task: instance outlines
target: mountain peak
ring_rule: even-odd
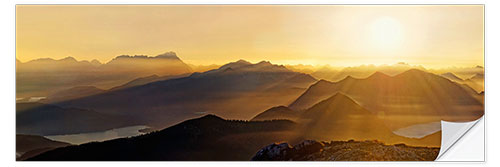
[[[347,100],[355,102],[351,99],[351,98],[344,94],[344,93],[339,92],[335,94],[326,100],[329,101],[343,100]]]
[[[243,64],[251,64],[251,63],[243,59],[241,59],[237,61],[234,63]]]
[[[175,52],[170,51],[156,56],[155,57],[151,57],[146,55],[136,55],[132,56],[128,55],[121,55],[114,58],[114,60],[123,59],[171,59],[180,60],[179,56],[178,58]]]
[[[273,65],[268,61],[260,61],[260,62],[255,65]]]
[[[333,84],[334,83],[323,79],[321,79],[312,85],[310,86],[313,87],[321,87],[328,86]]]
[[[343,93],[337,92],[337,93],[327,99],[324,100],[314,105],[305,111],[306,117],[316,117],[327,116],[323,114],[335,114],[335,116],[348,115],[346,114],[352,113],[367,114],[365,110],[356,102],[351,98]]]
[[[387,78],[391,77],[386,74],[378,71],[374,73],[367,78],[370,79],[381,79]]]
[[[52,62],[50,61],[56,61],[54,59],[50,58],[37,58],[39,59],[35,59],[27,62],[50,62],[48,61]]]
[[[357,104],[356,102],[346,95],[340,92],[337,92],[337,93],[332,96],[331,96],[327,99],[324,100],[318,103],[312,107],[310,108],[314,108],[320,106],[335,104],[340,104],[344,106],[347,105]]]
[[[237,68],[243,67],[248,65],[252,65],[251,63],[242,59],[239,60],[235,62],[231,62],[221,66],[220,68],[219,66],[219,69],[223,69],[224,70],[228,68],[232,68],[233,70]]]
[[[62,59],[58,60],[61,61],[76,62],[78,61],[74,58],[70,56],[69,56],[67,57],[66,57]]]
[[[398,76],[414,75],[423,75],[427,73],[427,72],[417,69],[413,68],[411,69],[410,69],[404,72],[399,74]]]
[[[277,110],[281,110],[292,111],[291,109],[285,106],[282,105],[280,106],[273,107],[265,111]]]
[[[224,119],[214,114],[208,114],[199,118],[197,119],[208,120],[224,120]]]
[[[175,52],[171,51],[164,53],[156,56],[155,58],[161,58],[174,59],[178,59],[180,60],[178,56],[177,56]]]

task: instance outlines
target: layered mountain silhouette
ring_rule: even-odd
[[[114,73],[119,73],[130,75],[141,76],[145,76],[153,74],[166,75],[177,75],[192,72],[192,69],[186,64],[177,56],[175,52],[167,52],[154,57],[150,57],[145,55],[137,55],[133,56],[125,55],[119,56],[107,63],[102,65],[100,68],[103,72]]]
[[[398,127],[402,127],[417,123],[421,121],[427,122],[443,120],[452,121],[467,121],[474,120],[482,116],[484,112],[484,108],[483,104],[460,85],[447,79],[434,74],[415,69],[412,69],[391,77],[380,72],[377,72],[366,78],[362,79],[347,77],[338,82],[332,82],[321,80],[314,84],[295,101],[288,106],[294,110],[304,110],[323,100],[328,98],[333,95],[340,92],[352,98],[362,106],[375,114],[379,115],[389,122],[392,128]],[[404,119],[413,117],[415,119]]]
[[[183,160],[248,160],[262,147],[272,142],[285,140],[293,135],[289,134],[293,131],[295,125],[293,122],[285,120],[275,121],[262,121],[254,122],[225,120],[219,117],[212,115],[208,115],[200,118],[189,120],[163,130],[136,137],[118,139],[101,142],[95,142],[56,149],[34,157],[28,160],[42,161],[49,160],[57,160],[78,161],[91,160],[95,161],[102,160],[111,161],[124,160],[128,161],[143,160],[174,160],[178,161]]]
[[[311,139],[328,141],[329,140],[348,140],[352,139],[361,141],[366,140],[377,140],[393,144],[400,142],[408,144],[425,146],[429,145],[434,146],[440,146],[440,135],[436,136],[432,135],[419,139],[412,139],[396,135],[392,131],[381,117],[369,111],[362,107],[349,97],[341,93],[336,94],[320,102],[305,110],[295,111],[287,107],[282,106],[271,108],[256,116],[251,120],[292,120],[298,123],[301,127],[300,133],[306,138]]]
[[[93,86],[105,89],[109,89],[140,77],[155,75],[165,76],[170,75],[179,75],[193,72],[191,68],[176,56],[175,52],[168,52],[163,54],[153,57],[139,55],[135,56],[122,55],[115,58],[109,62],[103,64],[96,60],[88,61],[78,61],[72,57],[56,60],[48,58],[38,59],[30,61],[24,63],[16,60],[16,97],[45,96],[77,86]]]
[[[53,105],[38,103],[16,103],[16,134],[52,135],[70,134],[91,132],[109,130],[118,127],[122,127],[126,125],[138,125],[133,119],[127,119],[121,116],[99,113],[91,110],[75,108],[65,108]]]
[[[349,67],[342,68],[326,67],[321,68],[310,74],[319,79],[323,79],[329,81],[335,81],[333,82],[339,81],[349,76],[356,78],[365,78],[376,72],[379,72],[390,75],[396,75],[408,70],[413,69],[418,69],[423,71],[427,70],[424,67],[420,66],[409,65],[409,64],[402,62],[396,64],[390,65],[382,65],[378,66],[372,65],[365,65]]]
[[[16,160],[25,160],[32,157],[47,151],[55,149],[55,148],[69,146],[70,144],[68,143],[51,140],[41,136],[33,135],[29,135],[17,134],[16,137]]]
[[[308,75],[291,71],[282,66],[272,64],[264,61],[254,64],[241,60],[224,65],[217,69],[201,73],[194,73],[190,76],[159,81],[137,86],[107,92],[72,100],[62,102],[55,104],[65,107],[71,107],[91,109],[97,112],[107,114],[117,114],[131,117],[145,124],[157,127],[166,127],[187,119],[195,117],[205,113],[214,113],[232,119],[249,119],[259,112],[272,106],[289,104],[316,80]]]

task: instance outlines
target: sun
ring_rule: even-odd
[[[369,32],[373,46],[377,48],[378,49],[388,51],[392,51],[398,48],[400,45],[403,39],[402,33],[402,29],[401,25],[398,20],[395,19],[390,17],[382,17],[374,20],[369,24]]]

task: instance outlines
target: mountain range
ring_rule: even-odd
[[[291,102],[311,84],[317,80],[308,75],[291,71],[282,66],[272,64],[264,61],[254,64],[241,60],[224,65],[219,68],[201,73],[194,73],[188,76],[164,77],[153,76],[136,79],[125,84],[105,91],[69,91],[78,96],[64,101],[60,100],[50,100],[56,98],[50,98],[41,102],[48,102],[52,105],[65,109],[81,109],[119,119],[111,121],[101,120],[94,120],[96,124],[110,125],[110,123],[116,123],[117,127],[141,124],[157,128],[164,128],[187,119],[208,113],[218,114],[231,119],[250,119],[259,112],[274,105],[285,105]],[[39,120],[48,119],[32,112],[24,113],[32,118],[43,117]],[[56,133],[67,133],[75,131],[61,129]],[[74,121],[86,118],[72,117]],[[60,94],[69,94],[61,97],[72,96],[70,92]],[[108,125],[98,130],[108,130]],[[36,134],[48,134],[49,132],[37,132]],[[24,127],[24,122],[20,121],[20,127]],[[75,129],[85,129],[74,125]],[[30,129],[28,124],[26,129]],[[92,89],[92,87],[84,87]]]
[[[41,59],[34,63],[49,65],[55,62],[63,65],[52,66],[44,72],[29,71],[25,68],[17,71],[26,74],[48,76],[69,66],[77,68],[62,72],[66,75],[76,74],[80,77],[93,74],[99,77],[114,76],[121,79],[111,78],[98,81],[112,83],[108,88],[97,87],[95,82],[88,84],[82,80],[78,84],[70,86],[75,81],[71,77],[46,94],[47,98],[35,103],[16,103],[16,134],[58,135],[95,132],[135,125],[145,125],[153,129],[164,129],[139,136],[58,148],[53,147],[36,153],[30,160],[250,160],[258,150],[274,142],[298,143],[307,139],[322,141],[375,140],[388,144],[403,143],[411,147],[395,146],[410,151],[414,146],[440,147],[441,131],[419,138],[413,138],[396,135],[393,131],[410,126],[444,120],[455,122],[475,120],[484,114],[484,91],[478,92],[466,82],[484,82],[484,75],[477,73],[464,81],[452,72],[436,75],[422,68],[415,69],[406,64],[397,64],[398,68],[383,67],[347,68],[338,71],[333,78],[344,76],[336,82],[318,80],[310,74],[293,71],[282,65],[273,64],[265,60],[255,64],[241,59],[204,72],[194,72],[173,53],[167,53],[156,57],[140,56],[120,56],[105,64],[98,62],[77,61],[71,58],[59,60]],[[163,69],[166,75],[156,74],[154,69]],[[380,143],[377,148],[392,147]],[[19,68],[27,64],[16,62]],[[385,72],[373,72],[374,68]],[[176,71],[165,67],[175,67]],[[371,146],[370,142],[360,142]],[[324,71],[323,76],[330,72]]]
[[[16,97],[21,98],[26,98],[32,96],[47,96],[56,92],[68,89],[77,86],[93,86],[102,89],[108,89],[120,85],[137,78],[153,75],[161,75],[159,76],[186,74],[192,72],[191,68],[176,56],[175,52],[169,52],[153,57],[145,56],[141,55],[131,56],[126,55],[118,56],[110,61],[103,64],[96,60],[90,61],[78,61],[72,57],[68,57],[58,60],[47,58],[38,59],[26,62],[16,61]]]
[[[389,122],[391,128],[399,128],[413,124],[438,121],[442,120],[453,121],[467,121],[474,120],[482,116],[484,112],[484,106],[481,101],[475,97],[461,85],[434,74],[415,69],[412,69],[394,76],[389,76],[380,72],[376,72],[366,78],[361,79],[355,78],[349,76],[338,82],[332,82],[321,80],[312,85],[299,97],[292,103],[288,106],[293,110],[304,110],[323,100],[328,98],[340,92],[350,97],[360,105]]]

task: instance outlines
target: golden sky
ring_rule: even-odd
[[[16,11],[16,57],[23,62],[38,58],[48,57],[58,59],[71,56],[79,60],[90,60],[95,59],[106,62],[119,55],[127,55],[144,54],[152,56],[174,50],[185,62],[195,64],[222,64],[240,59],[256,62],[266,60],[280,64],[310,64],[344,66],[364,64],[392,64],[402,61],[412,64],[418,64],[430,67],[483,65],[483,5],[350,5],[271,5],[265,6],[201,5],[70,5],[18,5]]]

